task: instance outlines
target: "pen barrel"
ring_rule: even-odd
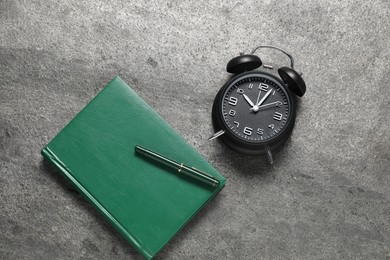
[[[159,154],[145,148],[141,147],[137,145],[136,147],[135,145],[135,150],[136,152],[145,156],[163,165],[165,165],[173,169],[177,170],[181,165],[181,164],[163,156]]]
[[[197,169],[192,167],[189,167],[183,164],[170,159],[157,153],[140,146],[136,145],[135,148],[136,153],[138,153],[148,158],[161,164],[169,167],[177,171],[181,174],[183,174],[189,177],[197,180],[206,184],[216,187],[219,185],[219,181],[212,176]]]
[[[187,166],[183,165],[181,165],[181,166],[178,170],[179,172],[184,174],[190,177],[198,180],[202,182],[212,186],[215,187],[219,185],[219,181],[213,177],[195,168],[191,168]]]

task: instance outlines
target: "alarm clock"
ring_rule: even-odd
[[[251,155],[266,154],[270,162],[274,163],[272,153],[282,147],[289,137],[293,129],[296,116],[296,96],[301,97],[306,93],[306,85],[300,74],[294,70],[294,59],[289,53],[277,47],[269,45],[262,45],[257,47],[249,54],[241,54],[227,62],[227,72],[232,73],[233,77],[220,89],[214,100],[212,110],[212,120],[215,133],[209,140],[218,138],[230,148],[238,152]],[[270,64],[263,64],[260,58],[254,54],[259,48],[268,48],[277,50],[288,56],[291,65],[278,67]]]

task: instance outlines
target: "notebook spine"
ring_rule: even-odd
[[[153,253],[148,249],[119,223],[103,206],[100,202],[87,191],[77,179],[75,179],[70,169],[52,152],[48,146],[47,146],[42,149],[41,154],[57,168],[63,177],[77,189],[83,196],[85,198],[114,226],[126,239],[133,247],[147,259],[153,259]]]

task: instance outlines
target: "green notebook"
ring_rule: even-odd
[[[149,259],[156,255],[168,242],[225,184],[225,179],[189,144],[122,80],[117,76],[42,150],[42,155],[57,166],[63,176],[76,187],[79,191],[145,258]],[[210,187],[144,158],[136,154],[134,149],[136,145],[141,145],[160,154],[179,162],[190,165],[211,175],[219,181],[218,187]]]

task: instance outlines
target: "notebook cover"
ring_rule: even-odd
[[[42,155],[57,166],[63,176],[76,187],[81,194],[103,215],[145,258],[149,259],[156,255],[168,242],[225,184],[225,179],[190,145],[123,81],[117,76],[41,151]],[[137,144],[213,175],[220,183],[218,187],[213,188],[178,174],[135,154],[134,148]]]

